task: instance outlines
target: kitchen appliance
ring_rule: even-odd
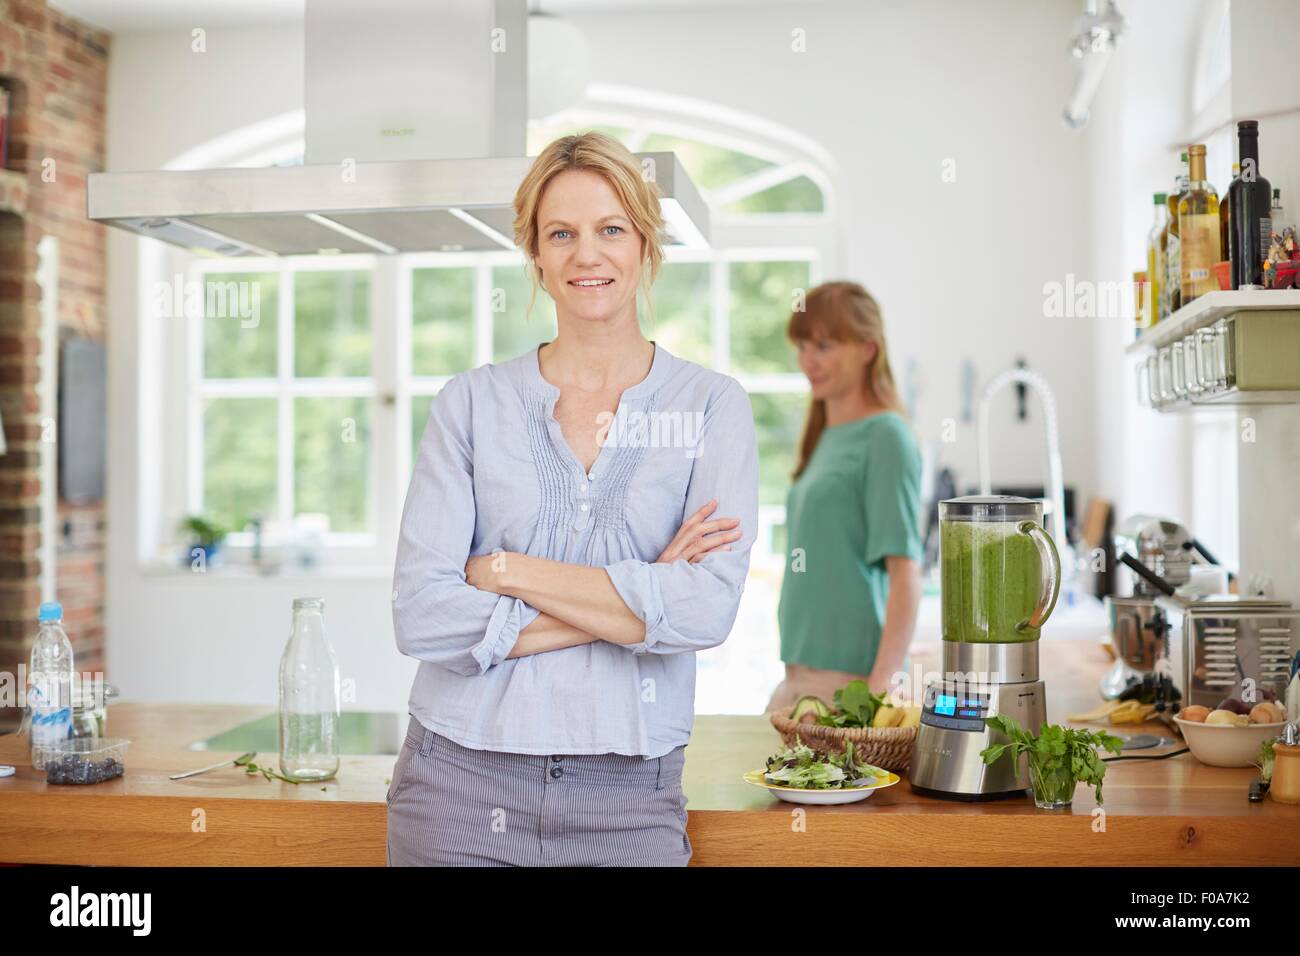
[[[1116,556],[1133,574],[1120,577],[1123,589],[1132,593],[1108,596],[1104,601],[1110,624],[1111,643],[1117,660],[1102,679],[1099,688],[1103,699],[1116,699],[1127,689],[1156,671],[1158,661],[1167,656],[1168,622],[1154,601],[1157,596],[1171,594],[1191,581],[1191,569],[1196,558],[1207,564],[1213,563],[1184,525],[1163,517],[1140,514],[1127,518],[1116,531],[1113,541]]]
[[[1055,607],[1061,580],[1060,560],[1051,536],[1042,528],[1042,503],[1014,496],[970,496],[940,502],[940,525],[943,674],[927,684],[918,734],[908,775],[914,791],[941,798],[976,801],[1023,794],[1030,784],[1024,763],[1003,759],[986,766],[980,752],[1006,738],[986,725],[986,718],[1005,713],[1033,732],[1046,720],[1045,687],[1038,674],[1039,631]]]
[[[1197,704],[1213,709],[1228,696],[1252,702],[1264,699],[1264,691],[1272,692],[1279,701],[1285,700],[1292,656],[1300,649],[1300,612],[1285,601],[1227,595],[1214,595],[1190,602],[1174,597],[1158,596],[1154,602],[1168,623],[1170,674],[1182,695],[1182,706]]]
[[[589,55],[581,35],[556,16],[529,16],[526,0],[311,0],[304,8],[304,109],[299,121],[305,145],[304,164],[256,168],[174,169],[93,173],[86,178],[89,219],[211,256],[260,256],[339,253],[461,252],[513,250],[513,195],[533,161],[526,153],[527,118],[548,119],[584,96],[588,82],[581,65]],[[706,249],[709,237],[708,207],[673,152],[636,153],[644,175],[653,179],[660,193],[667,244]],[[244,131],[250,138],[283,117]]]

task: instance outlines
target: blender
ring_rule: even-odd
[[[1042,527],[1042,503],[1015,496],[968,496],[939,502],[943,656],[943,674],[926,685],[921,719],[908,774],[913,789],[922,794],[956,800],[983,800],[1022,795],[1029,785],[1024,761],[999,760],[987,766],[979,753],[992,744],[1006,742],[1004,735],[986,725],[985,718],[1007,713],[1033,733],[1046,720],[1045,687],[1039,678],[1038,645],[1040,630],[1056,604],[1062,571],[1055,543]]]

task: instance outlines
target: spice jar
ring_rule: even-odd
[[[1278,802],[1288,804],[1300,804],[1300,745],[1283,743],[1280,739],[1274,746],[1275,761],[1269,789],[1270,798]]]

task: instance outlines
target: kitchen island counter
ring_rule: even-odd
[[[914,794],[906,780],[857,804],[814,808],[787,804],[740,780],[743,772],[760,767],[780,740],[763,716],[698,716],[688,752],[684,778],[694,865],[1295,865],[1300,859],[1300,807],[1247,801],[1247,790],[1255,770],[1204,767],[1188,754],[1161,760],[1111,762],[1103,786],[1104,814],[1097,811],[1091,788],[1079,787],[1070,811],[1038,811],[1028,798],[977,804],[942,801]],[[0,763],[16,764],[17,775],[0,779],[0,862],[96,865],[385,865],[386,795],[395,755],[343,756],[337,779],[321,784],[289,784],[231,767],[176,782],[167,776],[239,754],[188,750],[190,744],[272,712],[274,708],[230,705],[114,702],[109,708],[109,733],[132,739],[123,778],[87,787],[50,785],[30,765],[26,738],[0,737]],[[1098,643],[1069,641],[1042,649],[1050,719],[1096,706],[1096,681],[1109,662]],[[913,667],[934,669],[938,648],[914,648]],[[257,758],[276,768],[277,754],[260,752]],[[1152,723],[1141,729],[1160,734],[1164,726]]]

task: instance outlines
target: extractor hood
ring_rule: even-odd
[[[476,251],[512,249],[513,197],[533,160],[526,156],[529,16],[524,0],[307,0],[305,10],[305,165],[294,166],[96,173],[87,180],[88,218],[211,256],[254,256],[365,252]],[[673,152],[635,153],[660,190],[668,243],[696,247],[708,245],[708,208]]]

